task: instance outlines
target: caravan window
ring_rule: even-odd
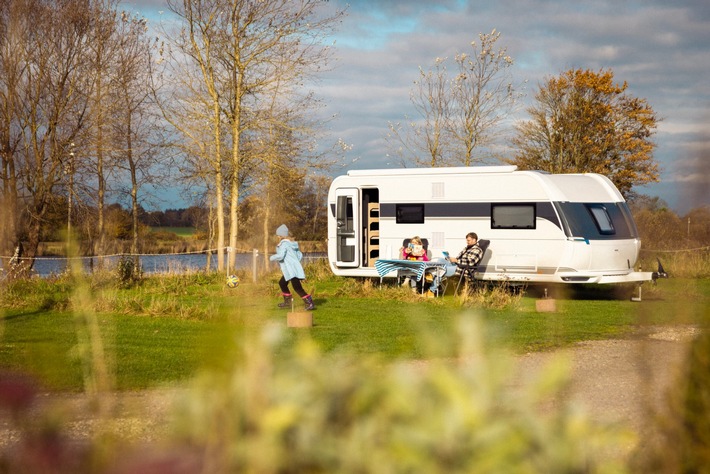
[[[625,203],[578,203],[562,202],[556,204],[558,211],[568,226],[568,236],[581,237],[592,239],[610,240],[621,239],[637,238],[638,234],[636,230],[629,210]]]
[[[529,204],[492,204],[491,209],[491,229],[536,229],[536,218],[535,203]]]
[[[424,204],[396,204],[396,223],[401,224],[419,224],[424,223]]]
[[[587,208],[592,216],[600,234],[605,235],[611,235],[615,234],[614,226],[605,206],[600,204],[586,204]]]

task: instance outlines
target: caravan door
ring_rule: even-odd
[[[355,188],[338,188],[336,191],[336,243],[337,249],[336,266],[341,267],[359,267],[361,254],[359,232],[360,227],[359,196],[359,189]]]

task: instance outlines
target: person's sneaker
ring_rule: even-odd
[[[430,290],[429,289],[426,293],[426,297],[429,298],[436,298],[436,294]]]

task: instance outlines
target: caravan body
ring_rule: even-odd
[[[428,240],[430,258],[441,258],[446,250],[454,257],[465,245],[465,234],[475,231],[480,238],[491,242],[476,276],[480,279],[534,282],[595,283],[641,282],[652,279],[652,272],[634,272],[641,245],[636,228],[626,202],[610,180],[599,174],[548,174],[532,171],[517,171],[515,166],[485,166],[375,170],[356,170],[334,179],[328,195],[328,258],[334,274],[344,276],[378,277],[374,262],[378,259],[397,259],[404,239],[419,236]]]

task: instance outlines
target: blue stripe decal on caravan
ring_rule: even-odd
[[[468,202],[460,203],[450,203],[439,202],[435,203],[420,203],[425,205],[425,218],[490,218],[491,214],[491,205],[494,203],[486,202],[482,202],[472,203]],[[536,202],[536,216],[547,220],[554,224],[561,229],[562,228],[554,208],[551,202]],[[380,218],[395,218],[396,214],[396,205],[400,203],[381,203],[380,208]]]

